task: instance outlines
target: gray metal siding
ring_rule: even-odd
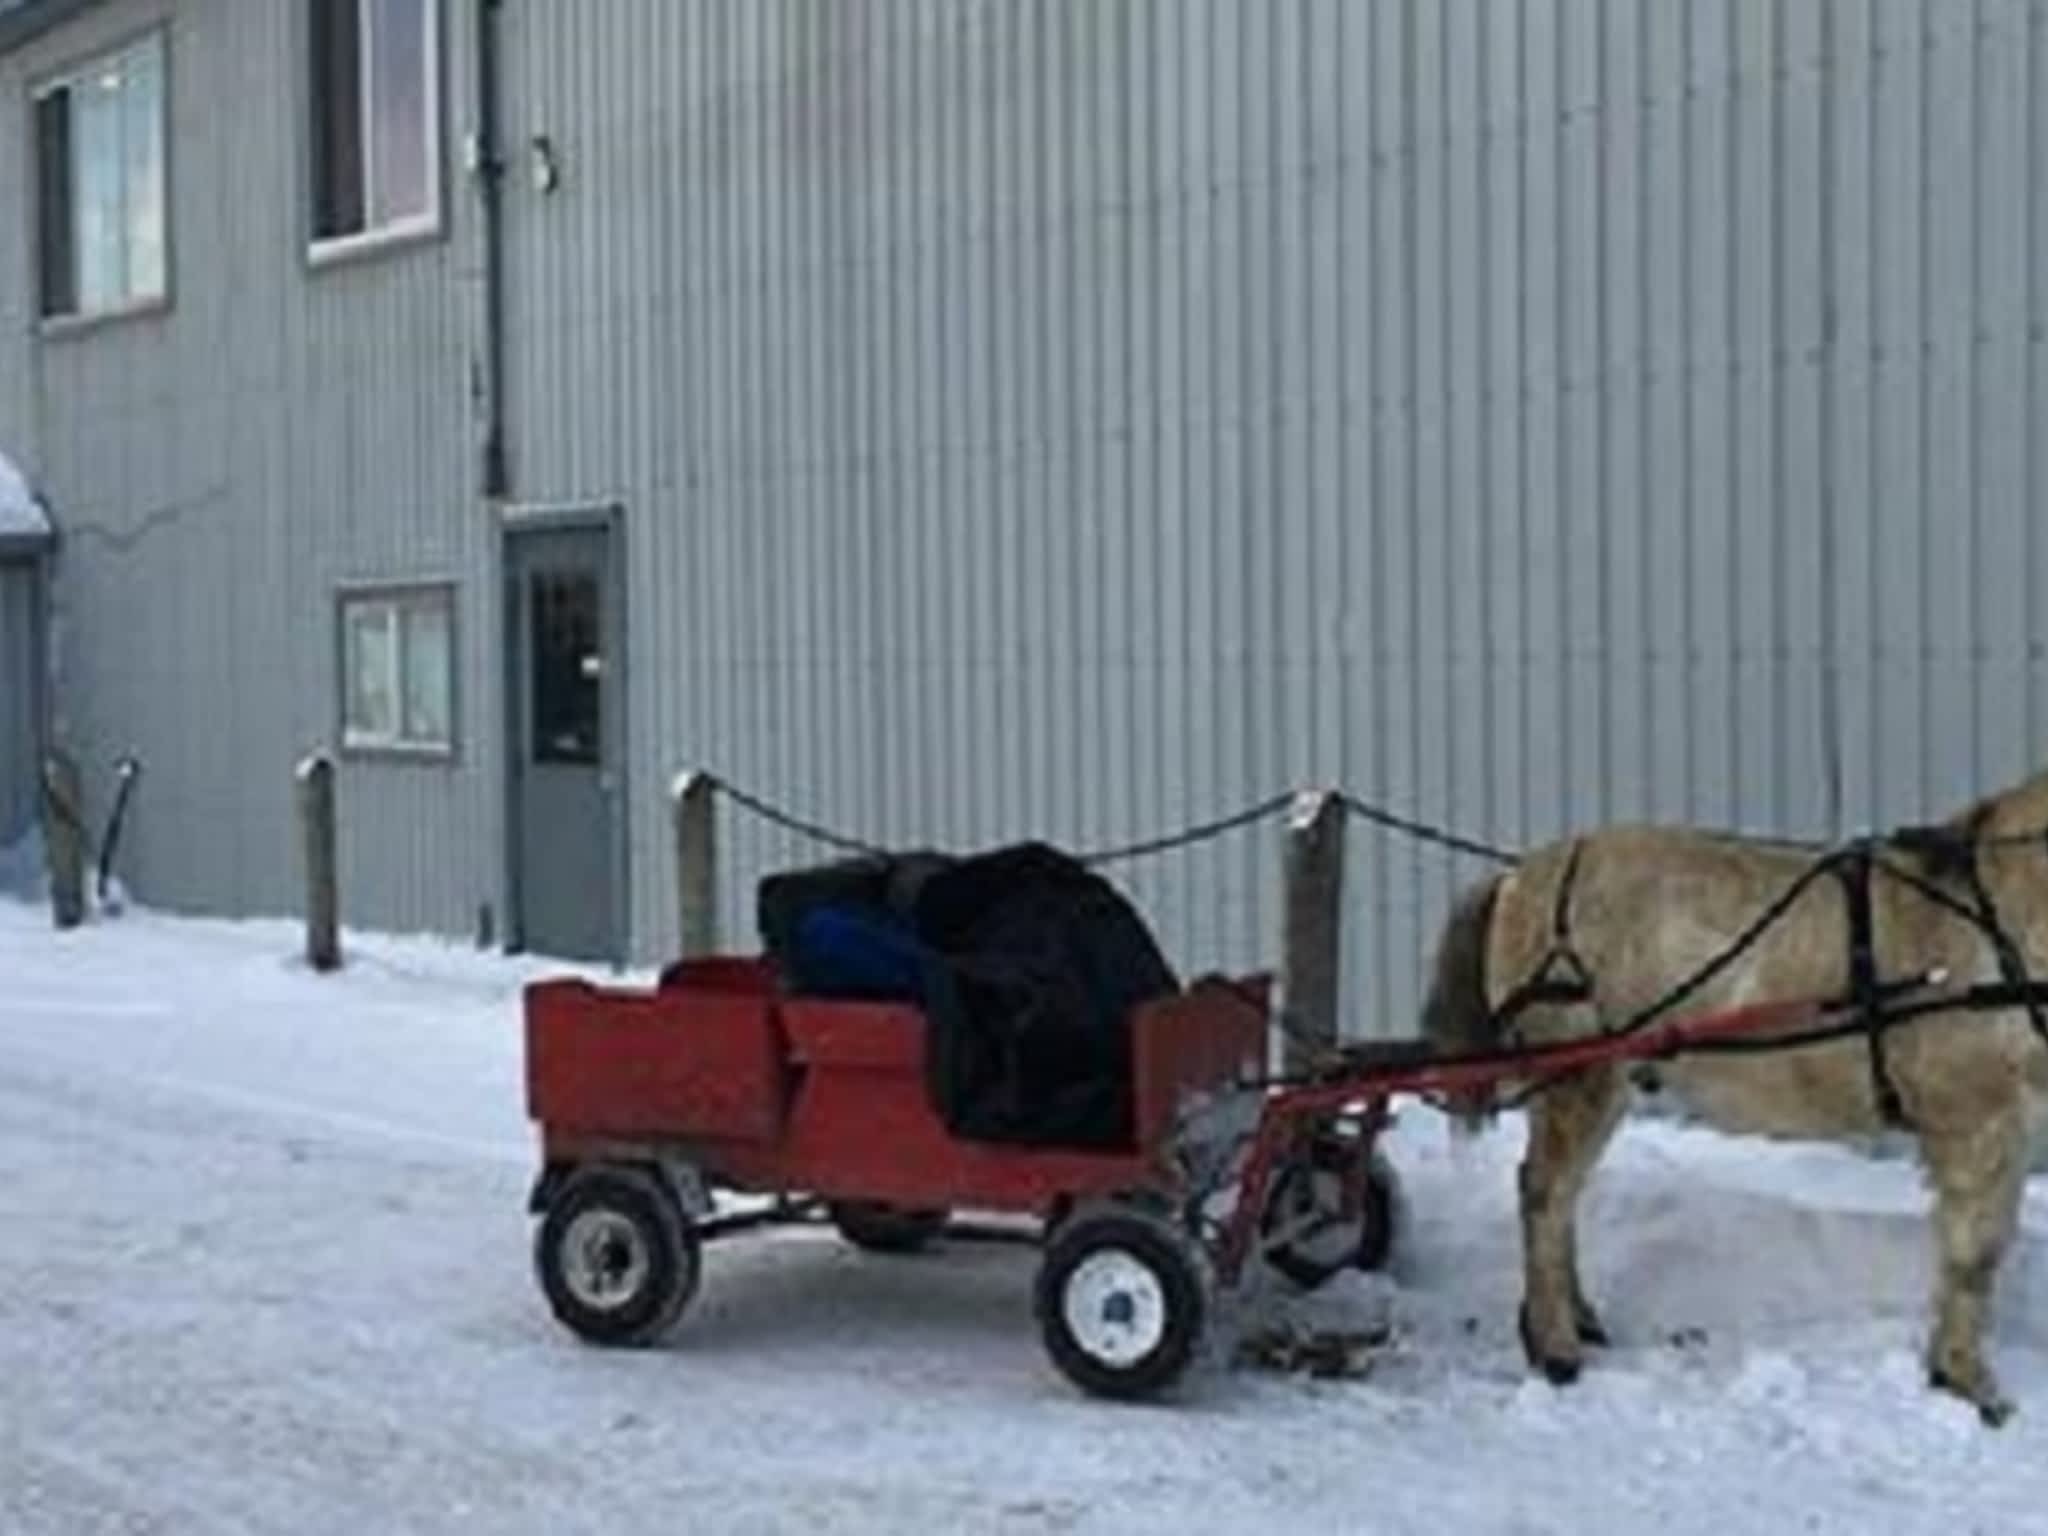
[[[1332,781],[1509,844],[1605,818],[1645,816],[1823,833],[1932,811],[2019,775],[2048,742],[2039,495],[2044,8],[2015,0],[1629,5],[1580,0],[1284,3],[618,3],[596,29],[577,6],[540,0],[516,11],[509,127],[561,145],[567,181],[553,200],[514,190],[513,429],[523,495],[623,497],[635,541],[635,806],[648,821],[674,768],[701,761],[844,826],[892,841],[1042,835],[1086,844],[1169,826],[1289,785]],[[1361,829],[1353,838],[1352,999],[1357,1020],[1406,1027],[1428,929],[1472,867]],[[1132,884],[1188,962],[1261,963],[1275,951],[1277,839],[1268,833],[1131,871]],[[725,920],[750,934],[749,879],[800,846],[734,822]],[[675,922],[661,834],[643,829],[635,886],[643,946],[659,948]]]
[[[509,426],[518,499],[627,507],[636,949],[659,956],[676,925],[661,796],[676,768],[702,763],[847,828],[889,841],[1112,840],[1181,823],[1289,785],[1330,782],[1510,844],[1634,815],[1819,833],[1930,813],[2017,776],[2048,744],[2048,542],[2040,530],[2048,7],[2025,0],[1407,0],[612,0],[507,6]],[[288,186],[293,63],[274,10],[230,35],[226,0],[183,4],[175,318],[41,350],[35,465],[57,494],[124,528],[166,496],[228,499],[115,555],[84,542],[72,557],[101,618],[71,700],[102,758],[137,737],[177,765],[152,777],[136,851],[166,889],[222,905],[279,906],[286,759],[331,723],[328,585],[340,576],[462,572],[466,742],[494,753],[496,596],[465,454],[476,232],[461,191],[449,243],[316,279],[299,272],[289,207],[229,189]],[[470,757],[456,773],[364,767],[349,776],[351,916],[463,925],[501,857],[499,780]],[[1352,839],[1351,1002],[1355,1026],[1407,1027],[1427,933],[1471,867],[1360,828]],[[1278,836],[1268,831],[1128,872],[1183,963],[1266,964],[1276,952]],[[751,938],[751,880],[810,849],[728,817],[726,932]],[[550,135],[565,178],[552,198],[527,183],[524,145]],[[225,738],[192,726],[190,700],[235,698]],[[260,116],[216,110],[253,92]]]
[[[211,0],[106,6],[0,61],[10,122],[26,122],[26,81],[153,20],[170,17],[171,308],[163,314],[37,339],[27,224],[5,219],[9,355],[0,436],[19,444],[49,496],[65,537],[59,565],[63,728],[85,761],[92,814],[103,815],[118,754],[134,749],[146,765],[123,846],[123,870],[144,900],[219,913],[296,911],[300,889],[290,796],[296,758],[336,738],[335,588],[344,581],[455,577],[465,705],[488,697],[496,679],[490,527],[471,486],[468,352],[473,232],[452,146],[461,111],[449,109],[449,237],[317,272],[306,269],[300,230],[298,7]],[[341,778],[343,915],[353,925],[469,932],[498,880],[495,783],[487,717],[470,710],[458,767],[346,760]],[[456,103],[466,98],[466,7],[456,7],[445,52]],[[32,207],[24,162],[9,133],[0,190],[7,208]]]

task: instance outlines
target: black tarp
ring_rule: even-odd
[[[927,1085],[934,1108],[951,1133],[967,1140],[1092,1148],[1128,1146],[1132,1134],[1129,1014],[1139,1003],[1178,991],[1179,981],[1141,916],[1109,881],[1051,845],[1029,841],[959,858],[920,852],[850,859],[770,876],[758,888],[758,918],[766,951],[794,995],[895,998],[920,1004],[928,1017]]]

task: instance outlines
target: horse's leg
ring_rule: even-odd
[[[1927,1358],[1932,1383],[1973,1403],[1988,1424],[2000,1424],[2013,1412],[1983,1355],[1982,1340],[1997,1270],[2013,1233],[2025,1174],[2029,1131],[2023,1105],[2016,1101],[1961,1131],[1923,1134],[1921,1142],[1935,1189],[1934,1217],[1939,1259],[1935,1324]]]
[[[1567,1260],[1572,1288],[1572,1303],[1575,1327],[1581,1344],[1597,1347],[1607,1347],[1612,1341],[1599,1314],[1586,1295],[1577,1256],[1577,1228],[1575,1218],[1567,1232],[1568,1254]]]
[[[1576,1263],[1576,1203],[1585,1182],[1619,1122],[1626,1103],[1621,1081],[1613,1069],[1595,1069],[1554,1084],[1531,1102],[1527,1150],[1519,1180],[1525,1271],[1525,1290],[1521,1321],[1523,1343],[1531,1362],[1553,1383],[1567,1384],[1579,1374],[1582,1335],[1599,1329],[1598,1321],[1584,1301]]]

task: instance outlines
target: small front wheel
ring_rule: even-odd
[[[696,1291],[700,1274],[700,1243],[675,1197],[652,1172],[629,1166],[595,1165],[570,1174],[548,1205],[535,1238],[535,1262],[541,1286],[557,1319],[589,1343],[636,1348],[654,1343],[673,1326]]]
[[[1199,1248],[1184,1230],[1158,1215],[1128,1205],[1108,1204],[1078,1209],[1059,1225],[1049,1241],[1036,1284],[1036,1309],[1044,1343],[1055,1364],[1075,1384],[1095,1396],[1127,1400],[1153,1397],[1173,1385],[1187,1369],[1204,1337],[1209,1311],[1209,1279]]]

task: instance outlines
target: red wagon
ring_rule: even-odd
[[[927,1020],[916,1007],[783,996],[764,960],[726,957],[674,966],[653,989],[602,986],[574,979],[540,981],[525,994],[529,1110],[540,1127],[542,1170],[532,1195],[538,1276],[555,1316],[581,1337],[601,1344],[644,1345],[667,1333],[697,1290],[703,1243],[757,1225],[824,1214],[850,1242],[876,1250],[921,1248],[960,1210],[1036,1217],[1043,1245],[1035,1307],[1047,1352],[1070,1379],[1094,1394],[1147,1396],[1181,1376],[1205,1332],[1213,1285],[1235,1281],[1252,1239],[1214,1241],[1205,1207],[1232,1176],[1215,1166],[1216,1142],[1190,1130],[1203,1117],[1257,1112],[1269,1038],[1268,978],[1205,978],[1132,1012],[1129,1145],[1089,1149],[965,1140],[950,1134],[933,1105],[926,1070]],[[1260,1217],[1272,1262],[1303,1284],[1386,1256],[1393,1203],[1386,1169],[1371,1154],[1371,1131],[1323,1117],[1317,1137],[1287,1136],[1262,1163]],[[718,1191],[770,1197],[766,1209],[720,1214]]]

